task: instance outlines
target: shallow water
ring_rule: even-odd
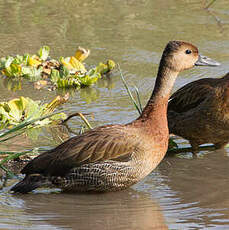
[[[37,51],[41,45],[49,45],[51,49],[51,55],[55,57],[73,55],[78,45],[91,49],[91,54],[86,62],[90,65],[96,64],[109,58],[113,59],[120,64],[127,81],[131,86],[136,85],[139,89],[142,101],[146,102],[152,90],[161,53],[168,40],[181,39],[190,41],[198,46],[201,53],[220,61],[222,65],[216,68],[195,68],[181,74],[177,80],[174,89],[201,77],[219,77],[228,72],[229,66],[229,7],[228,0],[216,1],[209,11],[203,10],[202,1],[190,0],[158,0],[150,1],[144,0],[86,1],[38,1],[34,0],[28,1],[5,0],[0,2],[0,47],[1,55],[14,54],[33,53]],[[83,195],[51,193],[45,189],[34,194],[15,196],[8,193],[9,186],[16,181],[8,181],[7,187],[0,192],[0,229],[182,229],[229,229],[229,149],[223,151],[201,152],[198,158],[192,158],[190,153],[165,158],[158,168],[142,181],[128,190],[116,193]],[[79,111],[88,113],[93,112],[95,119],[90,120],[94,126],[110,123],[126,123],[138,115],[130,102],[119,76],[119,72],[115,72],[110,79],[101,80],[94,87],[71,93],[70,101],[62,107],[69,113]],[[61,140],[55,138],[59,134],[63,138],[69,137],[67,132],[49,129],[38,132],[29,139],[21,139],[2,147],[2,149],[20,149],[36,146],[50,147],[56,145]],[[34,90],[32,84],[28,82],[23,82],[21,90],[13,91],[11,83],[1,78],[0,83],[0,100],[7,100],[19,96],[30,96],[34,99],[49,101],[58,93],[45,90]],[[80,120],[74,119],[68,123],[71,128],[77,131],[80,125]],[[187,147],[187,142],[179,138],[179,144]]]

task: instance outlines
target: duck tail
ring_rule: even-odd
[[[21,193],[25,194],[30,192],[35,189],[41,187],[48,187],[52,184],[48,177],[46,177],[40,174],[30,174],[26,176],[25,177],[22,181],[19,182],[11,188],[11,191],[15,193]]]

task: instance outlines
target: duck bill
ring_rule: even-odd
[[[195,62],[195,66],[219,66],[220,64],[219,62],[215,61],[212,59],[202,55],[199,55],[199,57],[196,63]]]

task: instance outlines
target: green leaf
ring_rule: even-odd
[[[13,64],[13,62],[11,65],[2,70],[4,75],[8,76],[9,77],[18,77],[22,75],[21,68],[21,66],[17,64]]]
[[[128,85],[125,80],[119,65],[118,66],[121,78],[122,81],[124,85],[131,100],[139,114],[140,116],[141,114],[141,109],[134,98],[128,86]]]
[[[41,74],[43,70],[43,67],[41,66],[37,69],[36,67],[32,66],[22,66],[21,71],[22,75],[27,77],[28,78],[32,81],[36,81],[41,79]]]
[[[28,65],[28,63],[30,56],[29,54],[24,54],[23,57],[23,64]]]
[[[5,66],[5,68],[8,68],[11,64],[13,62],[14,58],[10,56],[9,55],[6,59]]]
[[[106,64],[102,63],[99,63],[97,67],[94,69],[102,75],[107,73],[114,69],[116,65],[114,61],[112,60],[108,60]]]
[[[67,117],[68,116],[64,113],[59,113],[57,114],[52,116],[50,119],[54,121],[61,120],[65,120]]]
[[[54,69],[52,69],[51,74],[51,81],[55,83],[60,79],[60,74],[58,70]]]
[[[50,49],[48,46],[44,46],[40,48],[38,52],[39,57],[44,61],[47,60],[47,59],[49,55]]]
[[[64,78],[68,77],[70,74],[70,72],[68,68],[63,65],[62,65],[60,69],[60,73],[59,71],[61,77]]]
[[[42,114],[42,107],[41,109],[39,104],[41,103],[31,100],[33,99],[27,98],[26,97],[27,101],[27,106],[25,107],[24,114],[26,118],[29,117],[31,117],[33,119],[40,117]]]
[[[18,99],[14,99],[10,101],[9,100],[8,105],[10,109],[9,114],[11,116],[10,123],[13,124],[16,122],[20,122],[20,121],[22,117],[22,111],[23,113],[22,108],[21,101]]]

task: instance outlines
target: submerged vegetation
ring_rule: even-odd
[[[109,60],[105,63],[100,63],[95,67],[87,70],[83,62],[89,55],[90,51],[83,48],[79,47],[74,56],[63,58],[65,57],[60,57],[58,61],[49,57],[50,49],[48,46],[42,46],[36,54],[32,55],[28,54],[4,57],[0,58],[0,70],[3,75],[10,78],[17,78],[19,81],[22,77],[31,80],[29,81],[39,82],[40,86],[44,86],[50,83],[52,84],[54,89],[57,88],[65,88],[74,87],[78,88],[92,85],[100,78],[114,69],[115,65],[114,61]]]

